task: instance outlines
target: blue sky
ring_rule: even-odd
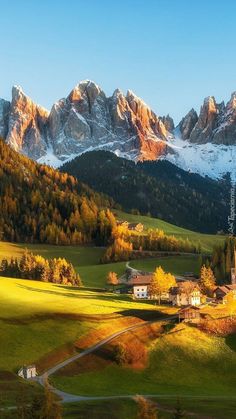
[[[196,1],[188,0],[109,0],[57,0],[0,0],[0,52],[1,56],[0,77],[0,97],[10,98],[12,84],[20,84],[26,93],[43,106],[50,108],[53,102],[69,93],[73,86],[81,80],[89,78],[97,82],[109,96],[117,86],[124,91],[130,89],[143,99],[160,115],[168,113],[173,116],[176,123],[192,106],[198,110],[205,96],[214,95],[218,101],[227,100],[236,87],[236,2],[232,0],[200,0]]]

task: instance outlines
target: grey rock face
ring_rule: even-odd
[[[173,132],[175,127],[173,119],[169,116],[169,114],[166,116],[164,116],[160,118],[164,125],[167,131],[171,133]]]
[[[211,137],[212,133],[216,126],[216,123],[219,110],[214,97],[209,97],[204,100],[204,104],[201,108],[199,118],[190,135],[190,141],[194,143],[200,143],[200,144],[208,142]]]
[[[233,93],[229,102],[225,106],[224,102],[217,104],[214,97],[209,97],[204,100],[204,104],[201,108],[199,118],[194,110],[191,110],[179,124],[180,131],[183,139],[189,139],[190,143],[203,144],[210,142],[217,144],[232,145],[236,144],[236,93]]]
[[[68,154],[76,154],[93,149],[106,149],[136,159],[157,158],[164,147],[160,140],[165,141],[167,132],[161,121],[147,106],[145,103],[130,91],[128,91],[126,96],[118,89],[113,93],[112,97],[107,98],[104,92],[94,83],[90,81],[83,81],[74,88],[66,99],[63,99],[54,105],[50,113],[48,121],[48,130],[53,148],[54,152],[59,158],[64,159],[68,157]]]
[[[154,160],[161,156],[171,152],[169,145],[170,135],[174,129],[174,122],[170,116],[158,117],[143,101],[130,91],[125,95],[117,88],[111,97],[107,97],[100,87],[93,82],[87,80],[78,84],[67,97],[60,100],[54,104],[50,112],[37,105],[17,86],[13,87],[11,103],[0,99],[0,136],[16,150],[23,153],[36,160],[43,158],[48,154],[55,156],[62,162],[70,157],[90,150],[101,149],[112,151],[119,155],[136,160]],[[178,127],[183,138],[195,144],[203,144],[210,141],[219,144],[236,144],[236,93],[233,93],[231,98],[227,105],[216,103],[214,97],[205,98],[199,117],[193,108],[181,121]]]
[[[6,142],[16,150],[25,154],[34,159],[37,159],[46,153],[47,146],[46,139],[46,127],[48,112],[40,106],[34,104],[23,92],[21,88],[14,86],[12,90],[12,100],[10,108],[8,124],[8,132],[6,138]]]
[[[189,139],[190,135],[198,120],[198,116],[195,110],[193,109],[191,109],[188,113],[181,121],[178,126],[182,135],[182,137],[184,140]]]
[[[1,138],[5,139],[7,135],[8,130],[8,126],[10,107],[10,102],[7,101],[3,99],[0,99],[0,138]]]

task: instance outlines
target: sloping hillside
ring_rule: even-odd
[[[80,156],[62,166],[61,170],[76,177],[98,191],[108,194],[127,211],[134,209],[145,215],[149,213],[153,216],[185,228],[206,233],[215,233],[226,228],[228,205],[229,200],[228,196],[229,186],[227,180],[219,182],[183,171],[172,164],[165,161],[136,163],[117,157],[112,153],[101,151],[92,151]]]
[[[0,140],[0,238],[7,241],[38,242],[53,244],[77,244],[96,239],[98,243],[103,245],[110,233],[113,216],[108,212],[100,211],[98,207],[109,207],[112,201],[94,192],[71,176],[57,171],[47,166],[40,165],[14,151]]]

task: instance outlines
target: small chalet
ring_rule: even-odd
[[[141,223],[130,223],[127,221],[117,221],[117,226],[121,226],[131,231],[135,231],[140,233],[143,232],[144,228],[143,224]]]
[[[199,306],[201,303],[201,293],[198,284],[195,283],[191,281],[184,281],[178,283],[178,286],[170,288],[170,302],[175,306]]]
[[[226,304],[228,299],[229,294],[231,294],[236,301],[236,284],[224,284],[226,285],[218,286],[214,291],[214,296],[218,302],[220,302],[224,304]]]
[[[34,365],[28,365],[30,366],[25,366],[21,367],[19,371],[18,372],[18,376],[23,377],[21,378],[28,379],[33,378],[37,376],[36,366]]]
[[[187,322],[197,322],[200,320],[201,316],[199,307],[198,307],[190,305],[179,310],[179,320],[182,321],[180,320]]]
[[[129,230],[139,232],[139,233],[143,232],[144,228],[144,227],[142,223],[129,223],[128,228]]]
[[[148,287],[150,284],[153,276],[150,274],[146,274],[148,275],[140,275],[132,276],[127,283],[127,285],[132,287],[133,289],[133,294],[134,298],[148,298]]]

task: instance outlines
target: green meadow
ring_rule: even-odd
[[[172,273],[176,275],[182,275],[186,272],[192,272],[197,275],[199,275],[200,269],[200,257],[196,255],[197,256],[177,256],[165,257],[135,260],[130,262],[130,266],[136,269],[151,272],[153,272],[157,266],[162,266],[164,270]]]
[[[188,239],[196,244],[200,242],[203,252],[210,253],[215,245],[223,243],[225,239],[225,236],[219,235],[204,234],[185,229],[156,218],[145,216],[129,214],[118,210],[114,211],[119,220],[125,220],[132,223],[139,222],[143,224],[145,230],[152,229],[159,229],[164,231],[168,235],[173,235],[180,238]]]
[[[59,388],[71,393],[83,395],[93,395],[102,396],[106,395],[145,394],[157,394],[165,396],[196,396],[235,397],[236,385],[236,353],[232,343],[228,344],[227,339],[210,336],[193,327],[185,326],[181,324],[156,340],[149,349],[149,361],[146,367],[142,370],[119,366],[115,364],[106,366],[101,370],[86,372],[77,375],[63,376],[63,370],[52,378],[53,383]],[[234,336],[234,344],[236,336]]]
[[[98,288],[102,288],[106,287],[106,279],[108,272],[113,271],[119,276],[124,274],[126,267],[126,262],[121,262],[106,264],[101,264],[100,259],[105,249],[101,248],[88,246],[60,246],[33,244],[29,244],[25,245],[21,244],[14,244],[6,242],[0,242],[0,259],[5,257],[9,259],[12,257],[20,257],[23,253],[26,247],[35,254],[39,254],[47,258],[60,257],[64,257],[72,262],[76,270],[80,275],[84,286],[87,287]],[[135,260],[130,263],[131,266],[138,269],[149,271],[154,271],[156,267],[161,265],[165,269],[175,274],[180,275],[190,271],[198,274],[200,267],[200,260],[198,256],[192,255],[190,256],[175,256],[155,258]]]

